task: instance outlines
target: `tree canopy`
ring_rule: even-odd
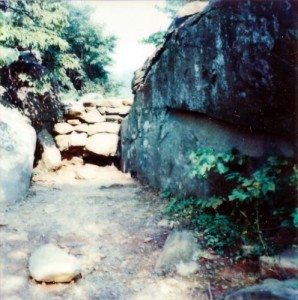
[[[115,46],[116,38],[110,35],[105,35],[103,27],[92,23],[90,16],[92,12],[89,8],[80,8],[56,1],[33,0],[31,1],[0,1],[0,49],[1,53],[0,64],[0,76],[9,69],[13,63],[18,61],[20,57],[26,51],[31,54],[39,61],[40,65],[49,71],[48,75],[57,82],[62,92],[71,90],[84,91],[99,90],[110,93],[113,86],[109,80],[109,74],[106,68],[111,64],[111,54]],[[30,87],[32,92],[40,93],[50,88],[48,76],[34,80],[22,69],[14,80]]]

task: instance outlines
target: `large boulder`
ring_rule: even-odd
[[[293,135],[295,126],[295,88],[296,72],[295,68],[297,55],[295,51],[297,38],[294,33],[296,28],[296,11],[294,1],[276,0],[261,2],[257,0],[250,1],[237,0],[233,1],[221,0],[215,0],[201,13],[197,13],[190,17],[178,28],[172,32],[157,58],[147,67],[148,71],[143,87],[139,89],[141,93],[146,93],[147,97],[146,101],[148,106],[156,108],[165,108],[198,112],[236,125],[272,133],[286,135]]]
[[[6,108],[0,105],[0,174],[0,204],[12,204],[26,197],[29,187],[31,178],[36,142],[36,134],[28,119],[23,116],[15,109]]]
[[[135,75],[135,79],[132,84],[135,95],[135,100],[129,115],[122,123],[121,134],[122,168],[158,188],[169,189],[174,191],[200,194],[204,189],[197,180],[189,178],[190,168],[189,151],[207,148],[220,152],[236,148],[242,153],[256,157],[265,157],[271,154],[283,155],[293,157],[295,153],[294,141],[295,127],[295,66],[297,59],[296,43],[294,32],[296,27],[294,2],[284,0],[278,1],[237,0],[233,1],[217,0],[211,2],[203,11],[185,16],[182,23],[173,23],[166,37],[166,41]]]

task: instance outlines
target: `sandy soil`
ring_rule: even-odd
[[[73,300],[98,299],[164,300],[209,299],[206,293],[207,283],[197,275],[192,278],[184,278],[174,275],[170,277],[158,277],[154,272],[154,267],[169,230],[156,226],[162,217],[161,208],[163,203],[153,192],[139,185],[126,175],[112,167],[100,168],[97,178],[90,180],[76,179],[74,175],[70,180],[66,180],[69,172],[61,170],[54,176],[37,175],[26,201],[0,209],[0,300],[26,300],[69,299]],[[79,259],[82,269],[82,278],[69,284],[40,284],[28,277],[28,259],[32,251],[42,245],[51,242],[65,249]]]

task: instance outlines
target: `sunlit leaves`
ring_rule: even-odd
[[[4,66],[8,66],[15,61],[17,61],[19,56],[19,52],[17,49],[6,47],[0,46],[0,67]]]

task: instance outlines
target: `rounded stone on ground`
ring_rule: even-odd
[[[47,244],[40,247],[33,252],[29,260],[29,272],[31,277],[40,282],[46,282],[65,283],[70,282],[80,274],[81,270],[79,262],[74,256],[70,255],[66,252],[53,244]]]

